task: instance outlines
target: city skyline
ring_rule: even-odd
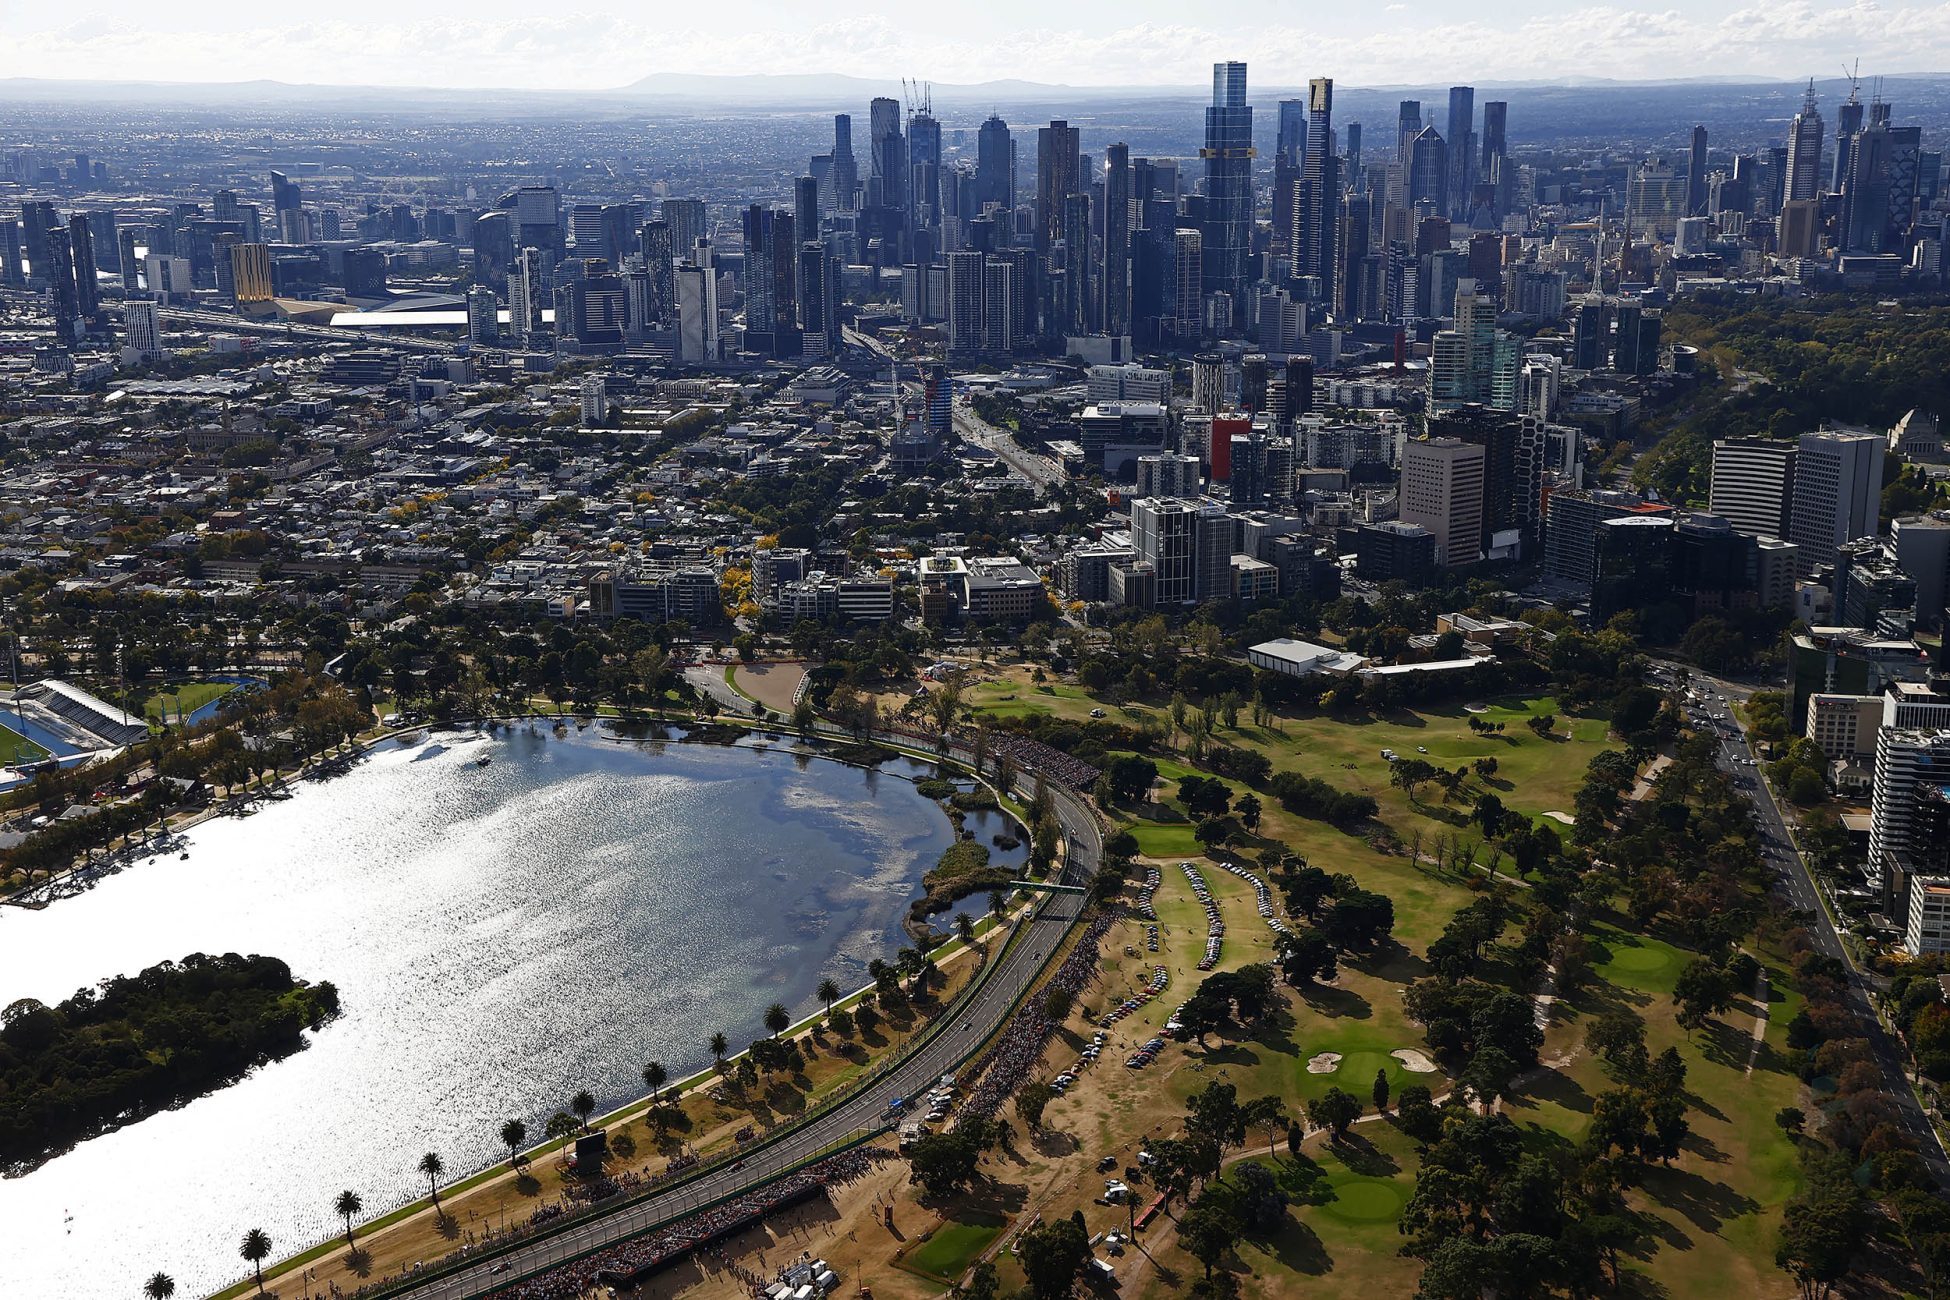
[[[1455,21],[1449,8],[1399,1],[1367,15],[1320,13],[1303,25],[1287,22],[1290,11],[1260,0],[1231,7],[1232,23],[1176,22],[1181,11],[1151,1],[1072,7],[1063,23],[1048,23],[1046,10],[1013,0],[988,8],[980,28],[940,15],[869,5],[848,18],[818,22],[765,0],[738,0],[714,9],[715,25],[663,24],[665,15],[593,8],[539,16],[500,0],[407,21],[371,0],[355,0],[326,21],[264,22],[263,11],[228,2],[204,7],[165,28],[144,25],[131,4],[100,4],[23,32],[0,55],[0,78],[206,83],[250,81],[440,89],[613,90],[665,75],[920,77],[959,83],[1016,80],[1062,86],[1196,88],[1212,61],[1243,57],[1279,74],[1256,76],[1258,85],[1303,86],[1313,71],[1328,70],[1341,81],[1378,86],[1444,83],[1465,69],[1476,84],[1655,80],[1828,78],[1856,58],[1882,75],[1921,75],[1950,69],[1950,25],[1940,4],[1805,1],[1764,8],[1719,1],[1680,10],[1611,5],[1556,8],[1531,0],[1501,8],[1495,17]]]

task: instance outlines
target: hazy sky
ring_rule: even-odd
[[[1717,75],[1834,76],[1857,57],[1865,74],[1950,71],[1950,3],[1925,0],[1696,0],[1666,8],[1541,0],[1303,4],[1295,0],[1228,0],[1200,5],[1171,0],[981,0],[969,3],[848,1],[839,4],[740,0],[539,5],[532,0],[337,0],[321,5],[209,0],[177,5],[145,0],[0,0],[0,76],[206,81],[266,79],[309,83],[550,88],[610,88],[652,73],[838,73],[965,82],[1007,77],[1073,84],[1199,84],[1215,58],[1247,58],[1256,84],[1295,85],[1316,74],[1362,85],[1587,77],[1634,79]]]

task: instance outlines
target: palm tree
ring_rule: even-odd
[[[827,1017],[830,1021],[833,1010],[833,1003],[839,998],[841,991],[835,981],[829,977],[821,981],[816,992],[825,1004]]]
[[[665,1070],[663,1061],[651,1061],[643,1066],[643,1087],[650,1089],[650,1101],[655,1102],[665,1083],[671,1077]]]
[[[990,913],[999,919],[1004,913],[1007,901],[1003,892],[999,890],[990,891],[988,899],[988,905]]]
[[[168,1274],[158,1271],[146,1283],[143,1290],[147,1300],[170,1300],[175,1295],[176,1285],[174,1281]]]
[[[965,912],[957,915],[955,923],[958,936],[967,945],[973,947],[976,938],[974,923],[971,917]]]
[[[438,1195],[437,1183],[439,1178],[444,1172],[444,1163],[437,1152],[429,1151],[423,1155],[418,1163],[418,1171],[428,1178],[431,1198],[438,1218],[442,1213]]]
[[[577,1091],[572,1099],[571,1107],[584,1131],[588,1132],[588,1122],[596,1107],[595,1099],[588,1090]]]
[[[773,1037],[777,1036],[790,1026],[790,1015],[786,1007],[781,1003],[774,1003],[765,1011],[764,1024]]]
[[[510,1151],[511,1168],[519,1163],[519,1151],[527,1136],[525,1124],[519,1118],[511,1118],[502,1124],[499,1135],[502,1142]]]
[[[252,1228],[244,1234],[240,1246],[240,1256],[253,1266],[259,1292],[263,1293],[262,1261],[270,1255],[272,1248],[272,1241],[264,1231],[258,1228]]]
[[[334,1203],[334,1209],[345,1222],[348,1247],[354,1246],[352,1223],[353,1218],[361,1214],[363,1210],[362,1198],[355,1192],[349,1189],[341,1191]]]
[[[709,1044],[717,1065],[722,1070],[724,1058],[728,1048],[728,1039],[722,1031],[713,1034]]]

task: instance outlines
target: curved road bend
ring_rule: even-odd
[[[891,1098],[916,1096],[955,1069],[1002,1024],[1019,996],[1037,979],[1086,903],[1085,894],[1051,893],[1026,922],[1026,940],[1008,948],[974,1000],[959,1009],[960,1023],[943,1023],[873,1088],[791,1130],[734,1166],[714,1170],[610,1214],[599,1216],[496,1256],[484,1258],[459,1271],[392,1293],[427,1300],[467,1300],[590,1252],[642,1235],[699,1207],[772,1181],[825,1147],[879,1124]],[[1096,818],[1080,798],[1056,782],[1050,784],[1054,806],[1070,849],[1059,882],[1079,886],[1094,875],[1102,845]],[[968,751],[957,747],[954,757],[965,760]],[[488,1270],[509,1264],[497,1274]]]
[[[1752,804],[1766,862],[1777,873],[1776,888],[1796,908],[1813,916],[1809,927],[1819,951],[1841,961],[1847,974],[1845,989],[1848,1008],[1857,1016],[1875,1059],[1885,1078],[1885,1089],[1899,1108],[1901,1123],[1917,1143],[1919,1155],[1939,1187],[1950,1187],[1950,1166],[1941,1139],[1917,1099],[1909,1080],[1902,1050],[1882,1024],[1869,999],[1870,980],[1848,953],[1818,892],[1820,887],[1802,856],[1769,785],[1759,772],[1759,759],[1736,706],[1755,689],[1748,685],[1715,678],[1690,665],[1667,663],[1667,668],[1687,668],[1693,680],[1723,697],[1702,702],[1691,711],[1708,713],[1720,764],[1731,773]]]

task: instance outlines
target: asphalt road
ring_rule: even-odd
[[[457,1272],[398,1292],[430,1300],[467,1300],[597,1249],[642,1235],[701,1206],[773,1181],[823,1148],[882,1124],[891,1098],[921,1095],[945,1074],[960,1069],[972,1052],[1003,1024],[1018,997],[1037,979],[1082,909],[1085,898],[1079,894],[1049,894],[1039,909],[1019,924],[1028,934],[1006,951],[972,1000],[959,1006],[953,1019],[942,1022],[874,1088],[808,1121],[729,1168],[712,1171],[614,1213],[589,1220]],[[1081,800],[1052,780],[1050,792],[1070,850],[1059,883],[1082,885],[1095,873],[1102,839],[1094,816]]]
[[[1850,1008],[1860,1020],[1873,1055],[1885,1078],[1885,1088],[1899,1108],[1901,1122],[1918,1144],[1919,1154],[1940,1187],[1950,1186],[1950,1165],[1941,1140],[1911,1088],[1903,1049],[1884,1028],[1870,1003],[1871,980],[1850,957],[1817,891],[1818,885],[1798,848],[1772,792],[1759,770],[1759,759],[1734,705],[1753,691],[1744,684],[1721,681],[1691,669],[1692,683],[1720,698],[1709,698],[1693,708],[1699,726],[1710,729],[1717,742],[1719,765],[1731,773],[1753,807],[1765,859],[1776,874],[1776,890],[1813,918],[1808,927],[1820,952],[1841,960],[1847,972],[1846,997]]]
[[[1006,430],[999,429],[983,420],[966,404],[958,401],[953,406],[952,417],[954,428],[966,441],[995,454],[1019,476],[1027,480],[1042,494],[1064,478],[1064,473],[1060,465],[1050,458],[1026,451],[1015,443]]]

